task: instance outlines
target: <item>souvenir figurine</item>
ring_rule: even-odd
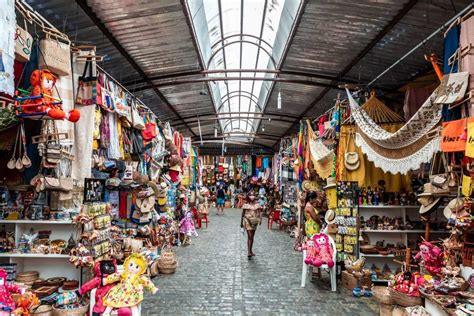
[[[316,249],[314,264],[317,268],[322,265],[325,264],[330,268],[334,267],[333,254],[333,249],[331,245],[329,240],[329,236],[323,233],[318,233],[320,234],[315,234],[312,238],[314,242]]]
[[[113,309],[118,309],[126,307],[130,307],[133,316],[139,316],[139,312],[138,305],[144,300],[144,289],[146,289],[154,295],[158,290],[148,277],[142,275],[146,272],[147,266],[146,258],[139,254],[132,254],[124,261],[124,271],[122,274],[116,273],[109,275],[105,280],[105,284],[119,282],[118,284],[111,288],[104,298],[103,303],[106,308],[103,315],[109,316]]]
[[[373,204],[373,205],[378,206],[380,201],[379,190],[378,192],[378,187],[375,187],[374,193]]]
[[[25,290],[15,285],[7,283],[7,278],[8,274],[4,269],[0,269],[0,316],[9,316],[15,309],[15,303],[12,297],[11,293],[15,293],[24,294]]]
[[[372,204],[373,202],[373,192],[370,186],[368,186],[367,193],[367,205],[374,205]]]

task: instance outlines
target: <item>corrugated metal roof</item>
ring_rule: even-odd
[[[376,1],[368,0],[355,1],[349,0],[320,1],[308,0],[282,66],[282,70],[296,70],[314,74],[337,75],[381,32],[409,1],[387,0]],[[138,1],[122,0],[87,0],[88,5],[148,77],[152,77],[201,69],[199,53],[196,49],[183,5],[186,1],[194,3],[199,0],[142,0]],[[459,11],[472,2],[465,0],[419,0],[399,22],[343,77],[335,80],[351,79],[364,84],[372,79],[455,14],[454,8]],[[102,33],[87,14],[74,2],[67,0],[25,0],[59,29],[65,31],[74,42],[97,45],[98,53],[106,56],[102,66],[121,82],[127,82],[131,91],[146,84],[141,76]],[[216,113],[205,83],[188,83],[158,88],[181,117],[189,117],[190,127],[194,133],[199,134],[195,116]],[[274,84],[265,112],[300,116],[325,89],[320,87],[288,83]],[[393,89],[416,73],[431,68],[422,58],[424,53],[442,53],[442,33],[375,83],[385,89]],[[180,130],[186,132],[186,128],[151,88],[135,93],[164,120],[172,120],[180,125]],[[318,115],[333,105],[338,91],[331,88],[305,115],[312,116]],[[262,119],[266,131],[257,133],[281,136],[292,124],[275,120],[269,122]],[[214,121],[206,120],[201,123],[202,133],[213,138]],[[278,91],[282,94],[283,108],[280,112],[276,107]],[[256,138],[256,142],[272,145],[275,141]],[[331,83],[326,81],[314,79],[319,82]],[[287,78],[297,78],[289,76],[281,76]]]

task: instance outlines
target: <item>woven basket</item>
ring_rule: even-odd
[[[157,265],[160,273],[165,274],[170,274],[174,273],[178,265],[177,258],[176,260],[176,255],[170,250],[163,250],[161,254],[157,261]]]
[[[33,308],[31,312],[31,315],[34,316],[53,316],[52,306],[48,305],[40,305],[38,306]]]
[[[390,293],[387,287],[381,286],[374,286],[372,289],[373,294],[375,299],[381,304],[389,305],[393,304],[393,301],[390,295]]]
[[[71,309],[60,309],[53,306],[53,316],[83,316],[88,315],[89,307],[88,303],[87,305],[82,306],[77,308]]]
[[[422,298],[420,297],[416,297],[408,296],[407,294],[403,293],[397,291],[392,288],[389,288],[390,297],[393,301],[395,304],[406,307],[421,305],[422,305]]]

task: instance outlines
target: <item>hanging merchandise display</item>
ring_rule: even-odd
[[[0,27],[2,31],[0,35],[0,91],[12,96],[14,95],[15,86],[14,85],[14,72],[15,46],[14,35],[16,30],[15,5],[15,0],[6,0],[2,5],[2,9],[0,12]]]

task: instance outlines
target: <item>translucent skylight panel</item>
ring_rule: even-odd
[[[241,1],[237,0],[217,0],[220,1],[222,13],[222,18],[224,37],[241,33],[240,25],[241,7]]]
[[[244,14],[243,33],[252,35],[260,37],[260,32],[262,21],[263,13],[265,2],[264,0],[245,0],[243,8]]]
[[[221,38],[220,25],[220,18],[219,11],[218,0],[203,0],[203,3],[206,16],[207,23],[208,25],[209,37],[211,45],[217,42]]]

